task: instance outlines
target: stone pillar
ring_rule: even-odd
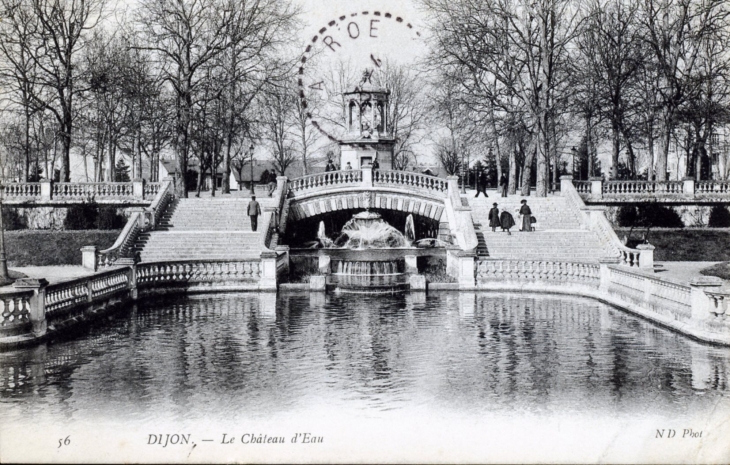
[[[316,275],[314,276],[310,276],[310,292],[326,292],[326,276]]]
[[[280,197],[284,191],[288,178],[285,176],[277,176],[277,185],[275,193],[273,195],[274,198],[280,198]]]
[[[693,178],[684,178],[683,181],[683,194],[686,196],[690,197],[694,197],[695,195],[695,179]]]
[[[323,275],[327,275],[331,274],[331,258],[327,253],[320,252],[318,259],[318,268],[319,272]]]
[[[96,272],[97,270],[97,247],[92,245],[88,246],[85,246],[80,249],[82,254],[82,267],[90,270]]]
[[[44,279],[23,278],[15,281],[13,287],[20,290],[33,290],[33,295],[30,300],[30,320],[32,324],[32,329],[34,336],[39,337],[45,335],[47,328],[47,323],[45,315],[45,289],[49,282]]]
[[[262,252],[260,261],[261,273],[259,281],[259,290],[276,290],[277,288],[276,270],[277,266],[277,252],[269,251],[267,252]]]
[[[692,305],[691,312],[691,318],[693,322],[699,322],[710,318],[715,309],[714,302],[705,292],[705,290],[718,291],[723,283],[721,278],[710,276],[701,276],[695,278],[690,281],[691,291],[691,301]]]
[[[406,273],[417,274],[418,274],[417,260],[417,256],[415,255],[405,255],[405,259]]]
[[[449,258],[451,258],[451,267],[455,276],[459,283],[459,289],[474,289],[476,286],[476,275],[474,271],[474,260],[477,256],[471,252],[464,252],[460,250],[458,251],[446,251],[446,268],[449,269]]]
[[[40,181],[41,201],[48,201],[52,199],[52,181],[48,179],[41,179]]]
[[[448,194],[449,198],[454,198],[458,199],[460,196],[458,184],[459,177],[451,175],[453,176],[447,176],[447,182]]]
[[[133,301],[138,299],[138,291],[137,276],[136,265],[132,264],[129,268],[129,281],[130,297]]]
[[[617,265],[620,263],[621,259],[617,257],[599,258],[600,268],[599,275],[600,273],[599,290],[604,293],[607,293],[608,291],[611,280],[609,266],[613,265]]]
[[[636,249],[640,251],[639,264],[639,268],[654,271],[654,260],[653,256],[655,248],[653,245],[647,243],[645,244],[640,244],[636,246]]]
[[[367,188],[371,188],[373,185],[372,166],[361,167],[362,171],[362,187]]]
[[[573,187],[572,185],[573,177],[572,175],[561,175],[560,178],[560,189],[562,193],[566,192],[566,190]]]
[[[426,280],[425,276],[416,274],[409,275],[409,285],[410,291],[426,291]]]
[[[144,185],[145,183],[144,179],[135,179],[132,181],[133,187],[133,197],[136,199],[144,199]]]
[[[594,178],[590,178],[591,186],[591,199],[602,199],[603,195],[602,188],[603,183],[602,178],[596,177],[592,177]]]

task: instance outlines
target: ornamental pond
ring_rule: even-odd
[[[730,349],[703,344],[593,300],[560,296],[500,293],[438,292],[377,295],[286,293],[207,294],[142,300],[132,307],[67,338],[0,354],[0,414],[5,425],[89,425],[116,421],[152,434],[177,432],[144,429],[163,420],[177,428],[194,428],[216,419],[238,425],[281,419],[334,418],[347,422],[372,421],[407,422],[409,418],[428,418],[430,422],[469,423],[475,418],[541,418],[570,417],[619,419],[646,416],[656,419],[650,428],[681,428],[676,419],[726,415],[730,410]],[[238,434],[278,433],[245,429]],[[697,421],[684,426],[702,429]]]

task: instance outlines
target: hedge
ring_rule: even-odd
[[[21,230],[19,231],[6,231],[5,236],[5,243],[8,265],[12,267],[31,266],[81,265],[81,255],[80,248],[89,245],[95,245],[100,249],[105,249],[112,245],[121,231],[117,230],[50,231],[46,230]]]

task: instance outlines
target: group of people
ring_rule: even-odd
[[[486,190],[488,182],[487,175],[486,171],[482,171],[478,177],[477,175],[476,189],[477,191],[475,197],[478,197],[480,193],[483,193],[485,197],[488,197]],[[507,197],[508,181],[507,177],[503,174],[502,174],[499,181],[499,192],[501,193],[501,197]]]
[[[516,225],[514,218],[511,213],[504,208],[500,211],[497,203],[493,203],[493,206],[490,210],[488,215],[489,225],[492,229],[492,232],[496,232],[496,228],[501,228],[504,233],[506,231],[510,236],[511,234],[510,229]],[[530,208],[527,204],[527,202],[524,198],[521,202],[521,206],[518,211],[520,217],[520,231],[526,232],[530,232],[534,230],[532,225],[535,221]]]
[[[339,167],[335,165],[332,159],[330,157],[325,168],[325,172],[338,171]],[[376,157],[372,163],[372,168],[374,171],[380,168],[379,162]],[[351,163],[348,161],[344,169],[346,171],[353,170]]]

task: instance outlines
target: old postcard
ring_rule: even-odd
[[[719,0],[0,0],[0,462],[48,463],[730,463],[730,103],[730,4]]]

